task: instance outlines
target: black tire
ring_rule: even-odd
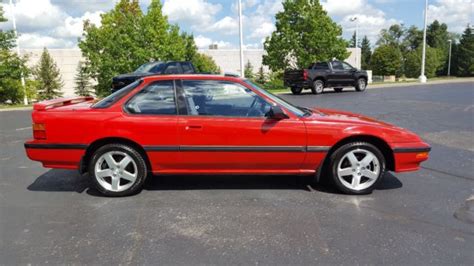
[[[339,93],[343,91],[343,88],[334,88],[334,91],[337,93]]]
[[[331,154],[328,167],[329,173],[333,182],[338,190],[346,194],[357,195],[370,194],[381,181],[385,173],[386,167],[386,162],[384,157],[380,150],[375,146],[369,143],[363,142],[353,142],[344,145],[340,147],[335,151]],[[368,178],[364,176],[359,177],[360,180],[366,178],[368,183],[364,183],[362,181],[360,186],[364,189],[354,189],[350,187],[347,180],[345,185],[340,179],[340,178],[345,180],[347,177],[338,177],[338,170],[339,164],[344,165],[342,164],[349,162],[344,158],[348,153],[355,151],[357,156],[357,152],[362,151],[368,151],[372,153],[377,159],[379,164],[379,173],[376,178],[372,181]],[[352,170],[354,173],[351,175],[355,176],[357,171],[364,171],[359,169],[362,166],[358,166],[358,170]],[[376,167],[376,163],[373,161],[371,167]],[[372,183],[369,187],[364,188],[364,184],[368,185]],[[362,162],[363,158],[359,160]],[[346,161],[340,161],[344,159]],[[351,166],[347,167],[350,168]]]
[[[300,95],[302,91],[302,88],[300,87],[291,87],[291,90],[292,94],[296,95]]]
[[[359,78],[356,83],[355,85],[356,91],[362,92],[366,90],[367,86],[367,80],[364,78]]]
[[[311,88],[312,93],[317,95],[323,93],[325,84],[323,80],[318,80],[320,79],[313,81],[313,86]]]
[[[120,197],[134,195],[140,192],[147,177],[148,172],[147,169],[147,165],[142,155],[137,151],[133,148],[127,145],[121,144],[107,144],[97,149],[93,154],[88,167],[90,177],[95,188],[102,194],[109,197]],[[131,157],[134,163],[133,167],[134,169],[136,164],[136,178],[129,188],[125,190],[118,192],[106,189],[103,185],[101,185],[96,175],[95,166],[97,162],[101,156],[110,152],[116,152],[125,154]]]

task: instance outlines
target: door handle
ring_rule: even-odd
[[[187,130],[202,130],[203,127],[200,125],[189,125],[184,128]]]

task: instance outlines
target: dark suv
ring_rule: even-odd
[[[138,69],[131,73],[121,75],[117,76],[112,79],[112,93],[132,83],[136,80],[146,76],[156,75],[181,74],[193,74],[197,72],[191,62],[181,61],[169,61],[167,62],[152,62],[141,65]]]
[[[365,91],[367,86],[368,76],[366,71],[359,70],[345,62],[337,61],[333,61],[329,62],[318,62],[311,65],[308,69],[296,70],[287,70],[284,74],[284,82],[285,86],[290,87],[293,94],[300,94],[303,89],[311,89],[313,94],[321,94],[325,88],[332,87],[337,92],[341,92],[344,87],[355,87],[357,91]]]

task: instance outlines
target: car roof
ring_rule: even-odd
[[[146,82],[161,80],[179,79],[212,80],[232,81],[236,82],[240,82],[244,80],[243,78],[239,77],[226,75],[212,74],[174,74],[170,75],[154,75],[143,77],[143,80]]]

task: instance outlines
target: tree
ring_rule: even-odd
[[[371,50],[371,45],[369,39],[366,37],[368,36],[364,36],[361,43],[361,68],[364,69],[368,69],[370,66],[370,61],[372,53]]]
[[[356,47],[356,33],[354,30],[354,34],[353,32],[351,39],[348,44],[349,45],[348,48],[354,48]],[[359,45],[359,44],[357,45],[358,47]]]
[[[202,73],[220,73],[221,71],[219,67],[216,64],[212,57],[209,56],[201,53],[196,53],[193,59],[192,60],[193,64],[196,69],[197,72]]]
[[[422,48],[423,47],[419,47],[418,49],[408,52],[406,56],[405,63],[405,75],[410,78],[416,78],[420,76],[421,72]],[[438,69],[443,63],[436,48],[427,47],[426,50],[425,75],[429,78],[435,77]]]
[[[373,72],[374,70],[374,75],[385,75],[383,76],[392,75],[399,75],[402,64],[402,55],[398,47],[391,45],[381,45],[375,49],[372,55],[371,61],[371,65]]]
[[[34,75],[38,83],[37,86],[38,96],[40,100],[52,99],[62,96],[61,88],[63,87],[63,81],[62,83],[60,72],[56,64],[46,48],[44,48],[43,52],[40,58],[40,60],[34,71]]]
[[[449,38],[449,34],[447,25],[444,23],[440,24],[439,21],[435,20],[431,24],[427,26],[427,43],[430,47],[435,48],[440,48],[447,52],[449,44],[448,42]]]
[[[474,36],[472,30],[472,28],[468,25],[462,36],[459,44],[457,48],[456,58],[457,62],[457,70],[459,75],[464,76],[474,76]]]
[[[91,77],[97,81],[96,92],[99,96],[107,95],[110,91],[111,81],[114,76],[132,71],[144,63],[155,60],[166,61],[171,60],[180,61],[192,58],[203,59],[203,57],[194,55],[197,51],[192,35],[182,34],[178,26],[169,24],[167,18],[162,12],[162,5],[160,0],[152,0],[145,15],[141,10],[138,0],[119,0],[114,9],[102,15],[101,27],[98,27],[88,21],[84,23],[83,37],[78,44],[85,58]]]
[[[85,67],[83,62],[82,61],[78,63],[75,79],[74,78],[75,84],[75,93],[80,96],[91,96],[92,94],[92,88],[90,80],[90,76],[88,75],[86,67]]]
[[[266,83],[266,79],[267,79],[265,74],[263,66],[262,65],[259,69],[258,74],[256,78],[256,82],[262,85]]]
[[[26,66],[26,57],[20,57],[10,50],[15,47],[15,35],[13,31],[4,31],[0,29],[0,103],[10,101],[13,103],[19,103],[24,95],[24,89],[21,83],[22,74],[26,78],[29,74],[29,70]],[[3,15],[3,10],[0,4],[0,23],[6,22],[7,20]]]
[[[330,60],[334,58],[342,60],[346,59],[349,55],[346,49],[347,43],[342,37],[342,28],[331,19],[321,5],[318,0],[283,0],[283,11],[276,14],[276,29],[271,36],[266,38],[264,45],[266,53],[263,57],[263,63],[269,66],[271,70],[276,71],[285,69],[292,65],[301,68],[306,67],[311,63],[317,61]]]
[[[406,51],[410,51],[415,50],[422,45],[423,39],[423,31],[419,30],[416,26],[412,26],[406,30],[403,42],[403,46],[405,50]]]
[[[388,29],[382,29],[380,33],[379,40],[377,41],[377,45],[392,45],[390,46],[396,47],[400,49],[400,47],[402,43],[402,38],[405,34],[406,30],[403,24],[393,24],[395,25],[391,25]]]
[[[245,63],[244,73],[245,77],[251,80],[254,79],[253,66],[249,60],[246,65]]]

